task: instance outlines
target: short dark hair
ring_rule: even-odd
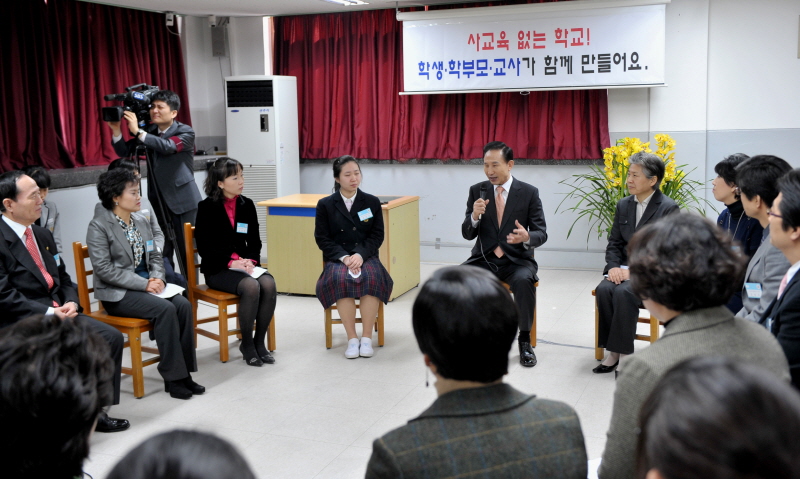
[[[778,157],[770,155],[757,155],[746,160],[736,167],[736,184],[744,195],[751,200],[758,195],[767,207],[771,207],[778,194],[777,181],[784,174],[792,169],[790,165],[784,160]]]
[[[338,179],[342,169],[347,163],[352,162],[357,163],[360,172],[360,165],[359,161],[352,156],[348,155],[344,155],[334,159],[332,164],[333,174],[334,179]],[[341,184],[335,181],[333,189],[334,193],[340,191]]]
[[[514,159],[513,152],[512,148],[508,146],[503,142],[499,141],[493,141],[486,144],[483,149],[483,155],[485,156],[487,152],[495,150],[500,150],[506,164]]]
[[[108,166],[107,171],[112,171],[119,168],[125,168],[139,173],[139,167],[136,161],[132,160],[128,158],[118,158],[111,162]]]
[[[11,170],[0,175],[0,212],[5,212],[6,208],[4,202],[5,199],[10,199],[16,202],[19,192],[17,185],[17,183],[20,177],[25,174],[19,170]]]
[[[794,228],[800,227],[800,169],[794,169],[782,176],[778,181],[778,189],[782,196],[780,206],[781,224],[784,231]]]
[[[735,291],[739,288],[747,265],[747,257],[734,252],[731,236],[709,220],[691,212],[681,212],[666,216],[636,232],[629,243],[629,262],[631,285],[633,292],[642,299],[652,300],[675,311],[685,312],[697,309],[724,305]]]
[[[203,477],[219,479],[255,479],[255,476],[244,458],[229,442],[211,434],[197,431],[173,430],[147,439],[123,457],[110,472],[106,479],[193,479]]]
[[[493,274],[473,266],[454,266],[440,269],[423,285],[413,305],[412,314],[413,329],[421,352],[427,354],[441,376],[449,379],[474,381],[485,383],[496,381],[508,372],[508,354],[516,334],[518,323],[518,310],[508,291]],[[480,351],[480,354],[464,354],[468,351]]]
[[[28,165],[30,166],[25,166],[22,170],[24,174],[32,178],[37,184],[40,189],[49,189],[51,185],[51,178],[49,174],[46,169],[41,166],[35,165]]]
[[[125,168],[119,168],[101,174],[98,180],[97,185],[98,196],[104,208],[111,210],[115,207],[113,198],[120,196],[130,183],[138,184],[140,179],[139,175],[132,170]]]
[[[160,90],[154,94],[151,99],[151,102],[159,101],[163,101],[169,106],[171,110],[177,111],[180,110],[181,102],[179,96],[174,92],[170,90]]]
[[[659,189],[661,183],[665,174],[665,167],[664,162],[661,158],[654,154],[641,151],[630,156],[629,161],[630,165],[637,164],[641,165],[644,174],[647,179],[649,179],[655,176],[657,180],[653,186],[653,190]]]
[[[207,196],[214,201],[220,201],[224,195],[222,190],[217,183],[223,181],[227,178],[243,171],[243,166],[238,160],[228,157],[222,157],[214,161],[209,161],[207,165],[207,175],[204,184],[204,190]]]
[[[639,419],[641,427],[637,449],[637,478],[644,479],[649,469],[657,469],[666,479],[759,479],[796,477],[800,466],[800,444],[797,440],[797,433],[800,429],[800,397],[794,389],[764,369],[729,358],[701,356],[680,363],[663,376],[641,408]]]
[[[89,438],[102,407],[112,402],[114,367],[107,342],[91,330],[86,322],[77,318],[58,319],[54,316],[36,315],[17,322],[0,331],[0,421],[4,432],[0,437],[0,459],[7,477],[32,478],[46,477],[65,478],[82,476],[82,465],[89,452]]]
[[[735,153],[728,156],[718,163],[716,164],[714,169],[718,176],[722,178],[729,187],[736,186],[736,167],[746,160],[750,158],[749,156],[743,153]]]

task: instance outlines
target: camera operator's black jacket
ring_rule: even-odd
[[[143,142],[136,138],[125,142],[121,140],[113,144],[116,153],[122,157],[126,157],[135,153],[135,148],[143,143],[151,151],[155,176],[148,173],[148,200],[155,205],[154,189],[152,181],[153,176],[157,177],[158,186],[165,200],[165,206],[175,214],[182,214],[195,209],[201,200],[200,194],[194,180],[193,165],[195,131],[188,125],[175,121],[161,138],[157,126],[152,124],[143,128],[147,133]]]

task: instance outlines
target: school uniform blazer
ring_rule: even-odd
[[[0,328],[35,314],[45,314],[54,300],[60,305],[73,301],[81,312],[77,292],[72,286],[72,281],[57,252],[57,247],[52,235],[48,230],[36,225],[31,226],[45,268],[52,277],[55,286],[48,291],[47,282],[28,251],[24,241],[0,218],[0,312]]]
[[[587,458],[583,436],[576,412],[567,404],[525,394],[506,384],[456,390],[440,396],[430,408],[404,426],[394,430],[373,442],[373,452],[367,467],[366,478],[432,478],[447,477],[581,479],[587,478]]]
[[[121,301],[127,291],[145,291],[149,280],[135,273],[136,266],[132,248],[113,212],[101,207],[89,224],[87,232],[87,246],[94,273],[94,290],[95,298],[101,301]],[[166,283],[162,256],[155,246],[154,237],[148,218],[139,213],[130,213],[142,237],[146,264],[150,278],[162,279]],[[147,241],[153,241],[153,248],[148,252]]]
[[[470,186],[466,212],[462,227],[462,237],[468,241],[479,237],[472,249],[471,256],[464,264],[480,261],[485,256],[492,255],[498,244],[507,257],[514,263],[531,269],[535,278],[538,267],[534,258],[534,248],[539,247],[547,241],[546,224],[539,193],[537,188],[514,177],[513,179],[504,210],[502,221],[499,226],[494,194],[494,187],[489,180]],[[482,218],[474,228],[471,220],[474,202],[481,197],[481,187],[485,187],[487,196],[492,197]],[[515,220],[519,221],[523,228],[528,231],[530,238],[526,246],[522,244],[507,244],[507,237],[516,227]]]
[[[166,131],[163,138],[159,136],[158,127],[153,124],[147,125],[144,129],[147,133],[143,142],[137,138],[133,138],[126,142],[122,140],[112,143],[116,153],[121,157],[133,155],[137,146],[143,144],[152,151],[154,173],[148,172],[148,197],[155,206],[151,178],[156,177],[158,186],[166,202],[166,206],[175,214],[181,214],[196,209],[201,197],[194,180],[193,168],[194,164],[194,147],[195,133],[191,126],[175,121]]]
[[[602,274],[607,274],[610,269],[628,265],[627,248],[628,243],[637,230],[665,216],[679,211],[678,205],[670,198],[666,196],[659,190],[655,190],[638,224],[636,222],[636,210],[637,204],[634,194],[624,198],[617,203],[611,231],[609,235],[605,258],[607,263]]]
[[[55,203],[45,201],[42,205],[40,220],[38,224],[44,228],[49,230],[53,236],[59,253],[63,252],[62,248],[59,217],[59,213]]]
[[[318,201],[316,208],[315,231],[315,240],[323,254],[323,258],[328,261],[338,261],[342,257],[359,253],[364,261],[373,256],[377,256],[384,239],[384,225],[381,204],[379,199],[358,189],[354,202],[349,213],[341,195],[338,191]],[[358,213],[367,209],[372,216],[362,220]]]
[[[781,251],[771,244],[769,237],[770,232],[769,225],[763,230],[763,240],[748,264],[744,281],[746,283],[756,283],[761,285],[761,298],[750,298],[747,293],[746,286],[742,290],[742,299],[743,307],[735,316],[755,322],[759,321],[768,307],[777,296],[778,290],[783,277],[791,265]]]
[[[195,236],[198,252],[202,259],[201,272],[206,275],[212,275],[228,269],[228,264],[234,252],[242,258],[253,260],[260,266],[262,243],[259,231],[259,226],[256,209],[253,201],[246,197],[240,195],[237,199],[234,219],[236,225],[245,224],[247,229],[246,233],[239,233],[231,225],[222,200],[216,201],[209,197],[198,203],[198,211],[195,223]]]
[[[764,368],[783,380],[789,381],[788,364],[779,344],[771,334],[758,324],[734,317],[724,305],[683,313],[668,322],[663,335],[652,346],[621,359],[619,376],[616,383],[611,420],[601,464],[598,472],[600,479],[631,479],[634,475],[639,411],[657,383],[667,371],[679,363],[693,357],[722,356]]]
[[[793,385],[800,390],[800,284],[800,274],[796,274],[787,285],[782,296],[778,299],[773,300],[760,319],[760,324],[767,326],[771,318],[771,326],[770,331],[778,340],[788,361]]]

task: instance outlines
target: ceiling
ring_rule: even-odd
[[[221,16],[271,16],[322,13],[336,13],[360,10],[369,10],[390,8],[461,3],[471,3],[480,0],[403,0],[399,1],[391,0],[367,0],[369,5],[353,6],[344,6],[321,0],[183,0],[84,0],[92,2],[158,12],[172,12],[183,15],[198,16],[216,15]]]

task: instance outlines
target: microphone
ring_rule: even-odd
[[[486,185],[481,185],[480,192],[480,199],[485,200],[486,189]],[[482,218],[482,214],[480,214],[479,217],[479,222]]]

